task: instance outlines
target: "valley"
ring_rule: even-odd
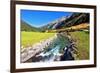
[[[30,25],[26,22],[22,20],[21,21],[21,62],[25,63],[28,62],[44,62],[61,61],[78,60],[88,60],[89,58],[89,37],[90,33],[89,29],[90,27],[89,18],[89,14],[87,13],[73,13],[73,14],[67,17],[66,16],[62,17],[61,18],[51,22],[43,26],[39,27],[38,28]]]

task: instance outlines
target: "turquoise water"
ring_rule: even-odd
[[[59,34],[57,34],[57,38],[53,40],[53,44],[52,42],[47,48],[44,48],[46,49],[37,56],[41,56],[41,59],[38,61],[42,62],[55,61],[59,61],[62,54],[63,56],[64,52],[64,49],[66,45],[70,45],[69,44],[68,38],[65,37]]]

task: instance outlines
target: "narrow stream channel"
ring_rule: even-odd
[[[64,34],[61,33],[57,33],[56,35],[57,37],[54,41],[53,39],[53,43],[51,43],[48,47],[44,48],[44,50],[40,53],[36,55],[36,56],[32,58],[32,62],[46,62],[51,61],[49,62],[56,61],[61,61],[74,60],[74,56],[73,58],[71,51],[72,48],[69,46],[71,46],[71,42],[69,42],[69,38],[62,35]]]

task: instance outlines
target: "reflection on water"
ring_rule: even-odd
[[[53,44],[52,42],[48,47],[45,48],[43,52],[40,53],[34,57],[32,59],[33,62],[42,62],[55,61],[61,61],[70,60],[74,60],[74,59],[68,47],[71,43],[69,41],[67,37],[63,36],[61,35],[63,34],[58,33],[57,36],[57,38],[53,40]]]

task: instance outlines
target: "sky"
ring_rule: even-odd
[[[31,25],[32,26],[36,27],[40,27],[49,23],[60,18],[64,16],[68,16],[72,14],[71,12],[67,12],[53,11],[46,11],[32,10],[21,10],[21,20],[22,20]]]

